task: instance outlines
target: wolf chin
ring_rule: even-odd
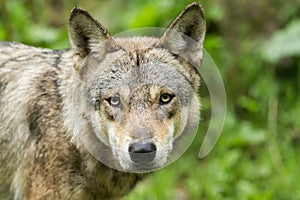
[[[90,16],[85,10],[78,8],[72,10],[69,20],[69,38],[72,49],[59,51],[32,47],[12,42],[0,42],[0,199],[116,199],[125,195],[142,179],[151,171],[163,167],[168,161],[179,139],[193,132],[199,121],[199,101],[196,93],[199,87],[200,77],[196,69],[201,65],[205,26],[204,12],[199,4],[191,3],[182,12],[168,27],[160,38],[144,37],[113,38],[101,24]]]

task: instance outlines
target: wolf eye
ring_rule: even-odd
[[[118,97],[112,97],[108,99],[108,101],[112,107],[113,106],[116,107],[120,105],[120,98]]]
[[[167,103],[171,102],[171,100],[172,100],[174,96],[170,94],[165,93],[161,95],[160,98],[160,104],[169,104]]]

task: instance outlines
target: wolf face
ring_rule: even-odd
[[[117,169],[125,171],[148,171],[162,167],[166,164],[174,147],[174,142],[184,135],[193,131],[197,126],[200,114],[199,109],[199,101],[196,93],[198,89],[200,78],[196,68],[200,65],[202,58],[202,51],[205,32],[205,20],[203,12],[200,6],[195,3],[187,7],[166,30],[160,38],[141,37],[123,38],[114,38],[109,35],[105,28],[85,11],[78,8],[73,9],[69,22],[69,36],[74,55],[75,68],[77,72],[78,84],[75,88],[74,99],[75,114],[79,120],[79,124],[89,128],[80,128],[78,134],[82,136],[89,134],[95,135],[94,139],[88,138],[83,140],[85,145],[92,146],[96,144],[95,139],[104,144],[111,153],[106,154]],[[96,152],[97,155],[103,152]]]

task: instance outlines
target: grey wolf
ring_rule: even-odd
[[[0,48],[0,199],[112,199],[121,198],[133,189],[137,182],[145,177],[147,172],[164,166],[177,140],[193,131],[199,120],[199,100],[195,92],[199,86],[200,77],[196,68],[201,64],[205,27],[205,17],[200,4],[192,3],[186,7],[170,25],[160,38],[145,37],[113,38],[103,26],[86,11],[80,8],[73,8],[69,20],[69,37],[71,50],[52,50],[33,47],[11,42],[1,42]],[[108,161],[109,166],[98,160]]]

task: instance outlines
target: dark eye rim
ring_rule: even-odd
[[[172,101],[175,96],[175,95],[168,93],[162,93],[159,98],[159,103],[160,105],[164,105],[168,104]],[[166,95],[170,98],[166,101],[163,101],[162,98],[164,95]]]
[[[96,99],[95,101],[95,105],[94,103],[95,110],[100,110],[100,106],[101,102],[99,99]]]

